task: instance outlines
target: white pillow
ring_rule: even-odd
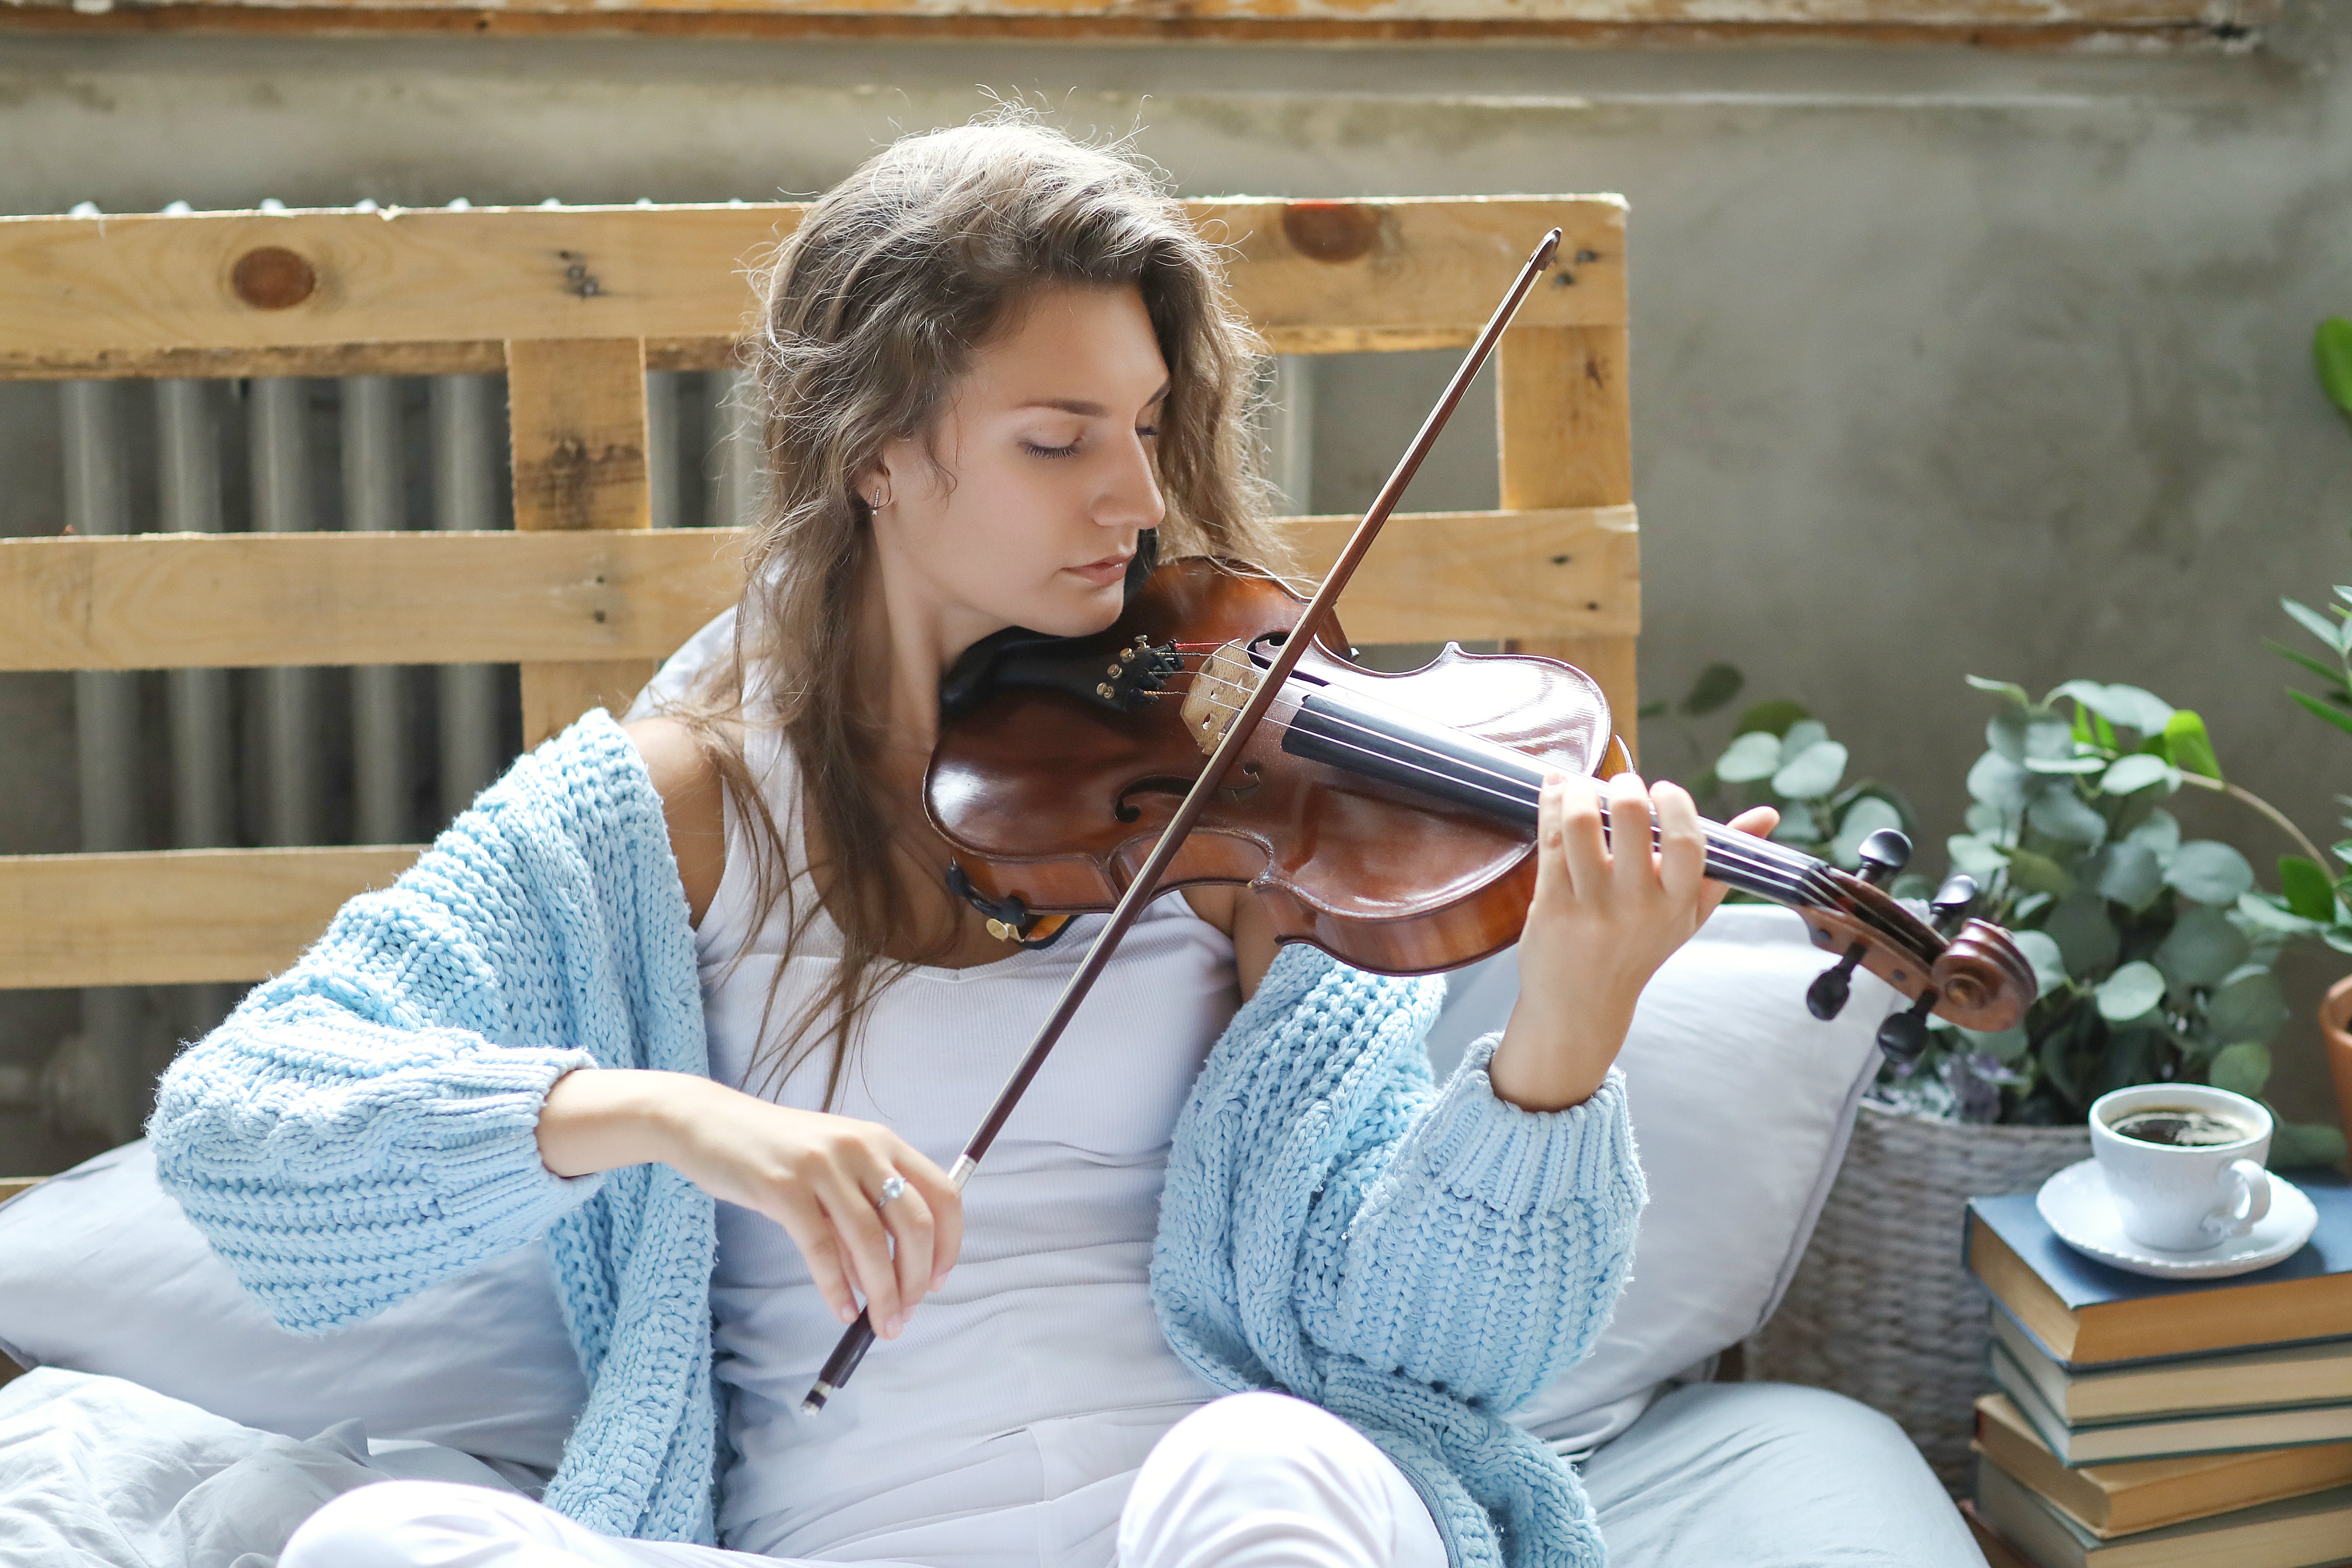
[[[1513,1415],[1514,1421],[1572,1456],[1600,1446],[1632,1424],[1664,1383],[1759,1330],[1783,1294],[1842,1159],[1858,1100],[1877,1067],[1876,1026],[1902,998],[1881,981],[1857,971],[1848,1006],[1828,1024],[1810,1016],[1803,993],[1830,959],[1811,944],[1800,916],[1772,905],[1727,905],[1663,966],[1642,997],[1621,1060],[1650,1200],[1640,1223],[1632,1279],[1593,1352]],[[1517,991],[1517,949],[1449,975],[1448,998],[1430,1037],[1431,1058],[1442,1075],[1478,1037],[1504,1026]]]
[[[108,1152],[0,1206],[0,1351],[19,1363],[121,1377],[245,1426],[300,1438],[357,1417],[373,1439],[421,1439],[479,1458],[551,1472],[586,1398],[586,1386],[563,1323],[544,1246],[535,1242],[418,1294],[381,1314],[324,1337],[296,1337],[273,1324],[155,1179],[152,1152],[143,1141]]]

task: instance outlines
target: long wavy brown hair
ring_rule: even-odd
[[[1258,378],[1260,341],[1227,303],[1220,256],[1148,168],[1122,146],[1086,146],[1011,108],[975,124],[903,138],[877,154],[810,208],[760,278],[762,317],[751,353],[764,468],[763,506],[751,537],[734,650],[675,711],[696,731],[756,850],[753,932],[783,910],[785,954],[796,952],[821,901],[841,933],[841,960],[827,987],[797,1016],[772,1034],[777,982],[771,985],[752,1074],[777,1085],[823,1044],[832,1046],[824,1104],[834,1104],[864,1015],[879,990],[916,963],[946,955],[962,916],[943,900],[919,908],[892,868],[898,830],[877,784],[877,737],[852,710],[855,614],[872,552],[871,516],[856,485],[891,438],[928,436],[972,357],[1031,290],[1054,284],[1139,289],[1171,375],[1155,458],[1167,511],[1160,534],[1163,557],[1213,553],[1280,566],[1248,416]],[[807,853],[824,860],[801,879],[790,874],[785,837],[744,759],[745,726],[776,726],[799,767]]]

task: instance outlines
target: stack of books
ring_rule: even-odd
[[[2313,1242],[2281,1265],[2231,1279],[2166,1281],[2123,1272],[2072,1251],[2042,1222],[2031,1194],[1970,1200],[1967,1247],[1969,1267],[1994,1296],[1990,1393],[1978,1402],[1976,1520],[2042,1568],[2308,1568],[2352,1562],[2352,1187],[2338,1177],[2295,1173],[2321,1215]]]

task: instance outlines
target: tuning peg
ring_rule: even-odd
[[[1965,873],[1955,872],[1935,892],[1930,906],[1938,933],[1949,938],[1965,922],[1979,889],[1974,879]]]
[[[1821,973],[1809,987],[1806,997],[1809,1010],[1818,1020],[1828,1021],[1837,1017],[1850,997],[1850,977],[1864,953],[1864,943],[1856,940],[1849,947],[1837,964]]]
[[[1910,1009],[1888,1016],[1881,1024],[1875,1040],[1885,1058],[1900,1071],[1907,1071],[1927,1049],[1930,1039],[1927,1020],[1938,998],[1937,991],[1925,991]]]
[[[1897,829],[1885,828],[1874,832],[1864,839],[1857,849],[1863,879],[1874,887],[1886,888],[1907,863],[1913,851],[1908,837]]]

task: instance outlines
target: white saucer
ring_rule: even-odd
[[[2060,1238],[2074,1249],[2110,1266],[2145,1276],[2168,1279],[2217,1279],[2249,1273],[2282,1261],[2304,1247],[2317,1226],[2317,1212],[2307,1195],[2275,1173],[2268,1173],[2271,1191],[2269,1213],[2245,1235],[2201,1251],[2187,1252],[2153,1248],[2130,1238],[2126,1233],[2098,1161],[2094,1157],[2067,1167],[2048,1179],[2037,1194],[2036,1208]]]

